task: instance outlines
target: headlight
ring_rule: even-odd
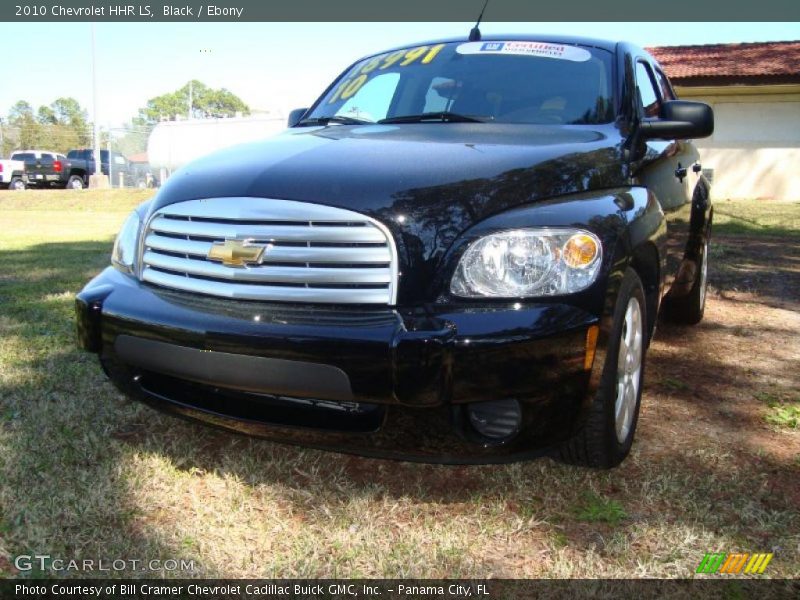
[[[124,272],[129,273],[133,273],[138,244],[138,240],[141,224],[137,211],[133,211],[123,225],[115,241],[112,253],[111,261],[114,266]]]
[[[592,232],[576,229],[554,229],[539,228],[509,230],[491,234],[474,241],[461,258],[451,282],[450,290],[453,295],[464,297],[531,297],[569,294],[585,289],[595,281],[602,261],[602,247],[599,239]]]

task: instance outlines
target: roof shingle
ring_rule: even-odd
[[[678,85],[755,83],[793,83],[800,82],[800,41],[770,42],[698,45],[688,46],[667,46],[648,48],[673,82]]]

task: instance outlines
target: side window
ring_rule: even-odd
[[[354,96],[346,101],[335,114],[370,121],[375,121],[386,118],[400,78],[400,73],[386,73],[377,76],[370,80],[360,88]]]
[[[659,98],[652,80],[649,67],[644,62],[637,62],[636,69],[636,82],[640,92],[644,115],[647,117],[655,117],[659,116],[660,106]]]
[[[43,162],[53,162],[53,155],[48,153],[42,153],[41,156],[40,160]]]
[[[672,100],[676,99],[668,80],[666,76],[660,69],[656,69],[656,78],[658,82],[659,88],[661,92],[661,96],[663,100]]]

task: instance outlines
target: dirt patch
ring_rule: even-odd
[[[661,323],[648,355],[648,374],[638,437],[642,454],[656,461],[662,453],[674,456],[676,447],[681,448],[688,469],[707,474],[710,464],[723,475],[735,461],[738,470],[752,473],[753,491],[766,490],[764,505],[800,506],[800,488],[796,485],[800,474],[800,431],[770,425],[765,418],[772,402],[799,402],[800,394],[800,243],[783,239],[752,239],[736,236],[716,238],[709,275],[709,296],[704,320],[693,328]],[[717,493],[725,497],[728,491],[722,485]]]

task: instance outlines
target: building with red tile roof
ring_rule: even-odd
[[[784,41],[780,42],[748,43],[658,47],[648,49],[659,62],[674,84],[680,86],[723,85],[786,84],[800,84],[800,41]]]
[[[714,197],[719,198],[772,198],[784,200],[800,200],[800,40],[790,41],[657,47],[648,49],[668,75],[680,98],[706,102],[715,109],[715,131],[712,137],[695,142],[700,149],[703,167],[713,179]]]

